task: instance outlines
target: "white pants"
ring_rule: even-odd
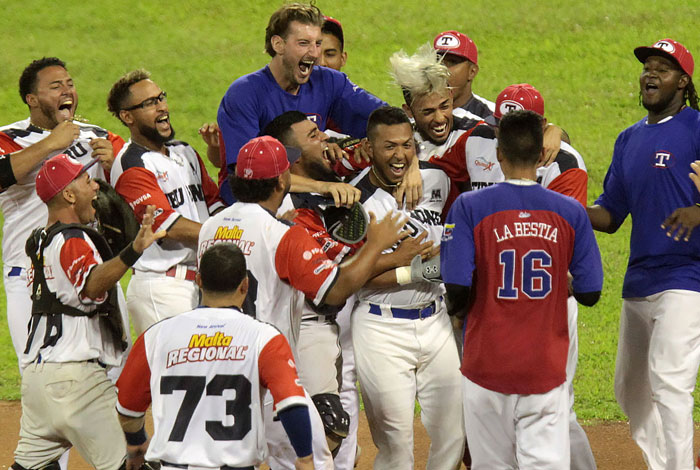
[[[345,306],[338,314],[337,321],[340,330],[339,339],[342,355],[342,381],[340,393],[341,403],[344,409],[350,416],[350,424],[348,436],[342,441],[341,446],[334,460],[336,470],[353,470],[357,455],[357,436],[360,410],[359,401],[359,394],[357,388],[357,379],[352,341],[351,316],[354,305],[354,297],[350,297]]]
[[[295,461],[297,456],[281,422],[273,420],[273,402],[269,390],[264,397],[265,436],[269,452],[267,464],[274,470],[295,470]],[[315,470],[334,470],[333,459],[326,440],[324,428],[320,416],[309,395],[305,392],[312,430],[312,451]]]
[[[126,301],[132,320],[136,334],[140,335],[153,324],[161,320],[196,308],[199,301],[199,290],[195,282],[168,276],[136,271],[132,276],[127,289]]]
[[[460,384],[459,360],[451,324],[442,301],[438,303],[438,311],[428,318],[415,320],[385,318],[369,313],[369,304],[359,303],[354,310],[352,322],[355,359],[367,417],[373,440],[378,450],[374,465],[375,470],[412,469],[414,464],[413,449],[413,428],[414,408],[416,397],[421,407],[421,419],[431,440],[427,470],[449,470],[460,466],[464,448],[464,438]]]
[[[486,389],[463,377],[463,391],[465,424],[472,460],[472,470],[568,470],[570,466],[569,446],[568,391],[565,383],[544,394],[519,395],[515,394],[504,394]]]
[[[648,466],[651,470],[693,469],[693,393],[700,363],[700,293],[682,290],[668,290],[645,298],[623,299],[615,378],[615,392],[618,403],[629,418],[632,437],[641,449]]]
[[[596,470],[597,466],[586,433],[578,422],[574,407],[574,394],[573,381],[576,370],[578,358],[578,335],[577,331],[578,309],[578,305],[574,297],[569,297],[567,303],[568,322],[569,334],[569,346],[566,370],[566,378],[567,390],[569,397],[569,408],[570,412],[569,419],[571,470]]]
[[[299,377],[304,387],[311,396],[322,393],[339,394],[339,369],[341,357],[341,352],[338,338],[339,328],[335,322],[319,320],[317,316],[313,319],[302,319],[296,346],[296,354],[295,358]]]
[[[126,453],[126,443],[116,412],[116,389],[100,365],[88,362],[30,364],[26,367],[22,379],[22,411],[20,437],[15,454],[15,461],[27,469],[39,468],[58,459],[73,445],[87,462],[98,470],[116,470],[124,460]]]

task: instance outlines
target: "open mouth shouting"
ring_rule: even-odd
[[[433,139],[439,142],[447,138],[450,130],[449,122],[445,122],[440,124],[431,124],[430,129]]]
[[[314,59],[305,58],[300,61],[298,67],[300,74],[301,78],[304,80],[308,79],[315,64],[316,60]]]
[[[157,130],[163,135],[169,135],[171,132],[171,127],[169,119],[169,113],[165,113],[158,117],[155,121]]]
[[[403,177],[405,173],[406,169],[406,162],[395,162],[389,164],[388,168],[392,177],[392,181],[400,181]]]
[[[69,98],[64,98],[59,102],[58,109],[56,115],[57,121],[60,122],[73,119],[74,114],[75,110],[75,100],[71,97]]]

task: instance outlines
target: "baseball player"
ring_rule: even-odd
[[[323,131],[330,117],[341,132],[360,138],[364,137],[367,119],[370,112],[385,103],[352,83],[344,74],[328,68],[315,67],[320,55],[324,17],[316,6],[296,3],[284,4],[271,15],[266,31],[265,50],[271,57],[269,64],[260,70],[236,79],[228,89],[220,104],[217,118],[223,137],[226,156],[219,175],[220,190],[223,199],[229,204],[233,202],[225,176],[234,170],[240,148],[250,139],[256,136],[272,119],[286,111],[297,110],[306,113]],[[338,158],[342,157],[339,147],[332,144],[329,149]],[[321,192],[321,186],[317,185],[312,191]],[[297,177],[292,179],[296,187]]]
[[[65,154],[60,154],[46,161],[36,176],[36,194],[48,206],[48,219],[44,228],[37,228],[27,241],[27,253],[32,259],[32,316],[26,350],[22,357],[22,417],[13,470],[58,468],[58,458],[74,445],[89,464],[100,470],[115,470],[125,459],[125,442],[115,411],[116,391],[104,368],[120,366],[126,347],[126,330],[119,309],[116,284],[147,247],[165,234],[151,232],[154,207],[148,209],[136,238],[119,255],[107,260],[112,254],[105,240],[95,231],[84,225],[94,221],[95,209],[91,206],[99,185],[88,176],[87,167]]]
[[[322,40],[319,61],[318,65],[330,68],[339,71],[345,66],[347,59],[347,53],[344,49],[345,42],[343,28],[339,20],[328,16],[324,16],[324,22],[321,29],[322,35]]]
[[[145,70],[136,70],[125,75],[114,84],[109,94],[108,108],[129,130],[132,137],[116,158],[111,171],[111,181],[116,190],[132,208],[139,221],[148,205],[157,205],[154,227],[168,231],[165,240],[149,249],[134,267],[134,273],[127,289],[127,304],[133,320],[135,330],[140,333],[159,320],[196,307],[200,293],[194,281],[196,270],[195,249],[201,225],[212,213],[224,207],[215,184],[209,176],[198,153],[186,143],[175,140],[166,95]]]
[[[248,275],[251,284],[246,302],[243,307],[244,312],[277,327],[288,340],[295,355],[303,305],[305,298],[318,308],[324,305],[340,306],[371,277],[377,274],[376,259],[384,249],[391,246],[404,235],[398,231],[402,224],[397,217],[385,217],[380,223],[370,222],[367,241],[350,262],[338,265],[327,257],[315,239],[301,226],[288,224],[274,217],[290,187],[289,158],[294,161],[299,155],[290,148],[289,153],[279,141],[268,136],[251,139],[240,151],[235,175],[231,180],[232,191],[238,202],[205,221],[200,234],[198,253],[202,253],[212,245],[218,243],[236,243],[247,257]],[[269,420],[266,424],[266,436],[271,449],[269,464],[274,468],[294,468],[287,438],[280,431],[279,425]],[[316,468],[334,468],[321,420],[309,397],[314,443],[313,451]],[[268,399],[266,407],[272,406]]]
[[[374,469],[413,469],[413,417],[416,397],[421,407],[421,418],[431,440],[427,469],[449,469],[458,467],[463,454],[464,442],[458,368],[459,359],[450,321],[446,313],[443,297],[444,290],[440,282],[430,282],[420,275],[421,266],[419,262],[418,275],[409,267],[386,273],[374,279],[357,294],[358,300],[352,315],[353,343],[358,376],[372,438],[378,449]],[[442,231],[441,214],[450,185],[449,179],[443,171],[429,164],[422,164],[423,196],[414,211],[400,210],[392,193],[401,182],[412,160],[416,159],[412,127],[407,115],[399,108],[384,107],[372,112],[368,125],[368,136],[372,166],[358,175],[354,182],[362,191],[362,203],[366,210],[381,214],[398,211],[409,217],[405,228],[413,238],[425,236],[427,241],[438,242]],[[435,258],[432,267],[438,268]]]
[[[178,469],[189,466],[204,468],[252,469],[264,461],[267,451],[263,429],[263,390],[270,390],[276,412],[297,454],[296,468],[312,470],[311,427],[304,391],[299,383],[291,350],[285,337],[272,326],[245,315],[241,309],[249,287],[244,254],[235,244],[219,244],[211,247],[202,255],[196,281],[202,290],[201,307],[155,324],[139,337],[117,384],[119,391],[117,408],[130,450],[129,463],[138,467],[144,456],[150,461],[160,461],[162,469]],[[145,413],[151,403],[155,432],[149,444],[144,427]]]
[[[641,101],[648,115],[621,133],[617,138],[611,163],[605,178],[603,192],[588,210],[594,229],[614,234],[629,214],[632,218],[629,261],[623,285],[623,299],[615,378],[616,399],[629,419],[631,435],[639,446],[650,469],[691,469],[693,457],[693,392],[700,362],[700,326],[697,321],[700,316],[700,234],[688,230],[700,216],[700,196],[687,176],[688,166],[700,157],[698,98],[692,79],[694,64],[692,55],[683,45],[672,39],[663,39],[648,47],[638,47],[633,51],[643,66],[639,80]]]
[[[478,60],[478,51],[475,43],[466,35],[453,29],[439,34],[433,39],[433,47],[442,56],[442,61],[448,68],[450,73],[449,84],[453,92],[453,112],[455,116],[482,120],[492,115],[495,109],[494,103],[473,93],[472,88],[472,83],[479,71]]]
[[[589,306],[597,303],[602,287],[602,264],[591,226],[582,206],[570,199],[546,190],[536,183],[536,164],[544,155],[542,143],[542,118],[532,111],[517,111],[505,115],[499,125],[499,160],[507,181],[479,191],[462,194],[453,205],[447,218],[441,246],[442,274],[446,284],[450,314],[467,315],[462,363],[464,415],[473,469],[512,468],[569,469],[569,411],[566,381],[566,364],[569,338],[567,324],[568,271],[572,273],[574,295],[579,302]]]
[[[42,226],[46,219],[47,209],[35,192],[35,177],[43,161],[62,152],[86,164],[97,158],[100,163],[87,170],[91,177],[107,179],[116,152],[120,150],[124,143],[120,137],[97,126],[73,121],[78,103],[77,91],[64,62],[54,57],[44,58],[34,61],[25,68],[19,80],[20,96],[29,108],[29,118],[0,127],[0,154],[15,154],[1,160],[0,205],[4,218],[2,247],[3,279],[7,303],[7,320],[14,349],[19,360],[26,345],[27,337],[27,326],[30,319],[31,303],[27,277],[29,259],[24,251],[24,244],[33,229]]]

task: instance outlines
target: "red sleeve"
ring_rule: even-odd
[[[119,195],[121,195],[133,210],[139,223],[143,218],[147,205],[156,205],[156,215],[152,230],[168,229],[179,218],[179,214],[172,208],[167,198],[158,184],[154,174],[149,170],[142,167],[133,167],[128,169],[121,174],[116,182],[115,189]]]
[[[59,256],[61,266],[66,275],[78,294],[83,298],[82,292],[92,269],[99,263],[95,257],[95,253],[92,248],[85,239],[76,236],[67,239],[61,248]],[[97,301],[104,300],[104,296],[100,299],[93,299]]]
[[[355,251],[361,247],[361,243],[350,245],[345,244],[334,239],[327,231],[319,214],[315,210],[303,208],[296,210],[297,214],[293,222],[304,227],[322,249],[328,258],[332,260],[336,263],[340,263],[346,256],[351,256]]]
[[[562,194],[575,198],[585,207],[587,204],[587,187],[588,175],[586,171],[580,168],[573,168],[564,172],[551,181],[547,188]]]
[[[276,252],[275,261],[276,269],[280,278],[287,281],[295,288],[303,292],[307,298],[313,300],[314,304],[320,305],[335,281],[339,272],[336,264],[328,258],[318,244],[303,227],[296,225],[290,228],[281,239]]]
[[[463,182],[469,180],[466,158],[466,145],[469,137],[474,128],[464,133],[457,139],[456,143],[452,146],[441,156],[434,155],[430,157],[429,162],[441,168],[450,178],[453,182]]]
[[[273,398],[275,411],[279,411],[291,405],[298,404],[300,399],[305,402],[305,394],[299,380],[291,349],[283,335],[279,334],[271,339],[263,348],[258,359],[260,384],[271,391]]]
[[[125,144],[125,141],[120,136],[108,131],[108,135],[107,140],[109,140],[112,144],[113,148],[113,152],[115,156],[119,153]]]
[[[129,354],[125,365],[116,384],[118,391],[118,403],[117,407],[120,412],[128,416],[136,414],[139,415],[146,412],[151,402],[151,396],[150,383],[151,373],[146,354],[145,348],[144,335],[142,334],[135,342]]]
[[[195,151],[198,161],[200,169],[202,186],[205,197],[206,203],[210,213],[215,210],[224,205],[223,201],[219,196],[219,191],[218,187],[208,173],[204,164],[199,154]]]
[[[6,134],[4,132],[0,132],[0,154],[7,154],[22,150],[23,147],[19,145],[11,138]]]

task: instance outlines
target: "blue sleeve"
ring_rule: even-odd
[[[465,209],[466,198],[462,195],[453,204],[448,214],[444,227],[440,253],[441,265],[441,273],[443,280],[446,284],[454,284],[464,286],[472,286],[472,275],[475,267],[474,262],[474,251],[473,224],[471,218]]]
[[[613,157],[604,180],[603,192],[598,198],[595,203],[605,208],[613,217],[618,225],[622,223],[629,213],[629,206],[623,176],[622,161],[625,137],[623,132],[617,139],[614,148]]]
[[[217,115],[217,121],[221,131],[226,151],[226,164],[231,172],[232,166],[236,164],[238,152],[243,145],[260,133],[259,118],[259,112],[257,104],[257,94],[251,91],[247,83],[234,82],[227,91],[220,104]]]
[[[603,283],[603,271],[600,253],[590,221],[583,207],[576,203],[575,208],[575,217],[573,226],[575,231],[574,252],[569,267],[569,271],[573,278],[573,291],[579,293],[594,292],[598,292],[602,291]]]
[[[335,124],[337,124],[342,132],[357,138],[362,138],[366,136],[366,130],[368,118],[372,111],[382,106],[386,106],[388,104],[351,82],[344,73],[333,71],[332,77],[332,85],[335,95],[329,112],[329,116]]]
[[[278,413],[278,415],[294,449],[297,456],[302,457],[309,456],[312,452],[312,435],[310,419],[307,406],[299,405],[284,409]]]

